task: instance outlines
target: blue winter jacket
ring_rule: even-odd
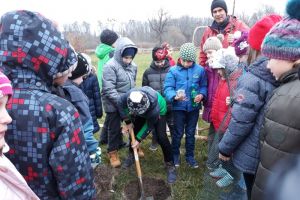
[[[102,117],[103,114],[101,97],[99,83],[96,75],[91,73],[82,83],[80,86],[80,87],[84,93],[85,93],[89,100],[89,108],[93,121],[93,127],[94,125],[93,133],[95,133],[99,131],[100,129],[97,119]]]
[[[232,117],[228,127],[219,145],[219,150],[221,154],[229,156],[232,155],[233,165],[243,172],[253,174],[255,174],[258,166],[260,155],[260,137],[259,133],[263,123],[265,106],[271,96],[273,91],[277,85],[277,82],[267,67],[268,59],[264,57],[260,57],[249,67],[249,71],[242,75],[238,81],[238,86],[234,98],[234,104],[232,108]]]
[[[173,110],[181,110],[189,112],[201,108],[201,103],[196,107],[192,107],[191,92],[193,83],[196,88],[197,93],[203,95],[205,99],[207,96],[207,77],[204,68],[198,64],[194,63],[191,67],[185,68],[179,64],[171,68],[170,69],[166,76],[164,86],[164,94],[168,102],[172,102]],[[186,101],[177,101],[173,99],[176,95],[176,91],[180,89],[184,89],[187,99]]]

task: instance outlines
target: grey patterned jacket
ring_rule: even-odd
[[[118,39],[117,42],[116,48],[114,53],[114,57],[111,59],[104,65],[102,81],[102,96],[103,104],[105,112],[117,112],[117,103],[120,95],[124,94],[131,89],[135,87],[135,83],[137,71],[137,67],[135,63],[131,61],[131,64],[127,65],[122,61],[122,52],[127,48],[132,47],[137,49],[136,45],[128,38],[123,37]]]

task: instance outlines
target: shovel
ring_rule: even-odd
[[[138,155],[137,148],[133,148],[135,161],[136,168],[137,174],[139,181],[139,186],[141,195],[139,199],[142,200],[152,200],[155,199],[151,196],[147,197],[144,196],[144,189],[142,179],[142,173]],[[132,142],[133,145],[135,142],[135,135],[133,130],[131,127],[130,131],[130,135]]]

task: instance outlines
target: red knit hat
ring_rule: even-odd
[[[0,73],[0,98],[7,95],[12,95],[12,88],[10,80],[1,72]]]
[[[248,41],[250,46],[254,49],[258,51],[262,50],[261,49],[261,45],[265,36],[276,23],[282,20],[282,17],[279,15],[273,14],[264,17],[260,20],[256,22],[250,30],[249,32]]]

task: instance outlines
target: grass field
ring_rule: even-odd
[[[206,159],[207,150],[206,143],[196,139],[195,159],[199,162],[200,166],[198,169],[192,169],[187,166],[185,162],[184,155],[185,148],[184,147],[184,140],[183,138],[181,148],[181,158],[182,162],[180,167],[177,172],[178,174],[178,179],[176,183],[171,186],[172,198],[176,200],[193,200],[204,199],[200,197],[203,186],[203,176],[205,168],[204,164]],[[142,170],[143,176],[161,178],[166,180],[166,172],[164,168],[163,158],[161,149],[155,152],[148,150],[151,142],[151,136],[147,136],[149,137],[142,142],[142,146],[145,153],[145,158],[141,160]],[[136,180],[136,173],[134,167],[130,170],[120,170],[119,174],[116,179],[114,199],[121,199],[121,194],[123,189],[126,184],[132,180]],[[149,65],[152,59],[150,54],[139,54],[135,57],[134,61],[138,66],[137,86],[141,86],[142,75],[145,70]],[[106,154],[106,148],[105,144],[102,148],[102,159],[104,164],[110,164]],[[121,160],[125,159],[127,155],[127,149],[121,149],[120,154]],[[199,127],[206,127],[209,125],[199,120]],[[175,60],[177,60],[179,52],[174,52],[173,56]],[[97,58],[94,56],[91,57],[96,67]],[[204,131],[204,132],[200,134],[206,135],[208,133]],[[100,123],[103,122],[104,116],[100,121]]]

